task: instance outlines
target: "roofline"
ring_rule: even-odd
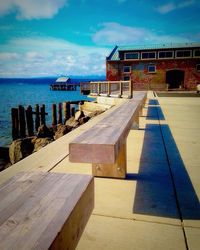
[[[159,44],[141,45],[134,45],[131,49],[131,45],[129,46],[118,46],[118,51],[127,51],[150,50],[170,49],[176,49],[191,48],[200,47],[200,43],[194,42],[196,43],[192,43],[193,42],[189,43],[173,43]]]
[[[105,60],[111,60],[112,57],[118,48],[117,44],[111,52],[109,56],[105,58],[107,59]]]

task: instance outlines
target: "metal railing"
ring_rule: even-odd
[[[95,95],[106,96],[114,97],[131,98],[132,96],[132,88],[131,81],[100,81],[98,82],[90,82],[90,95],[97,96]]]

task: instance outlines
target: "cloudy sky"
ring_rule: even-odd
[[[115,45],[137,45],[166,43],[177,42],[200,42],[200,0],[91,0],[0,0],[0,77],[24,77],[62,75],[105,75],[105,59]]]

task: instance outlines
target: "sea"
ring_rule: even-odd
[[[61,102],[69,101],[86,100],[93,100],[82,94],[81,95],[79,86],[76,91],[54,91],[50,90],[50,84],[54,83],[57,77],[51,77],[47,78],[28,78],[6,79],[8,78],[0,79],[0,147],[7,147],[12,141],[12,134],[11,109],[19,106],[20,104],[26,108],[29,104],[34,108],[36,104],[40,105],[45,104],[46,111],[48,114],[46,117],[46,121],[47,125],[51,125],[52,118],[52,114],[51,112],[52,108],[52,104],[57,104]],[[77,83],[82,82],[86,82],[92,80],[104,80],[103,77],[97,79],[83,78],[77,78],[73,77],[75,78],[71,78],[72,82]]]

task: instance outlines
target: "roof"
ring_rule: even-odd
[[[70,82],[70,78],[68,77],[59,77],[56,81],[56,83],[63,83]]]
[[[200,43],[170,43],[166,44],[161,44],[143,45],[138,45],[120,46],[115,46],[115,47],[107,58],[107,60],[119,60],[119,51],[140,51],[149,50],[168,49],[172,49],[189,48],[194,48],[199,47],[200,49]]]

